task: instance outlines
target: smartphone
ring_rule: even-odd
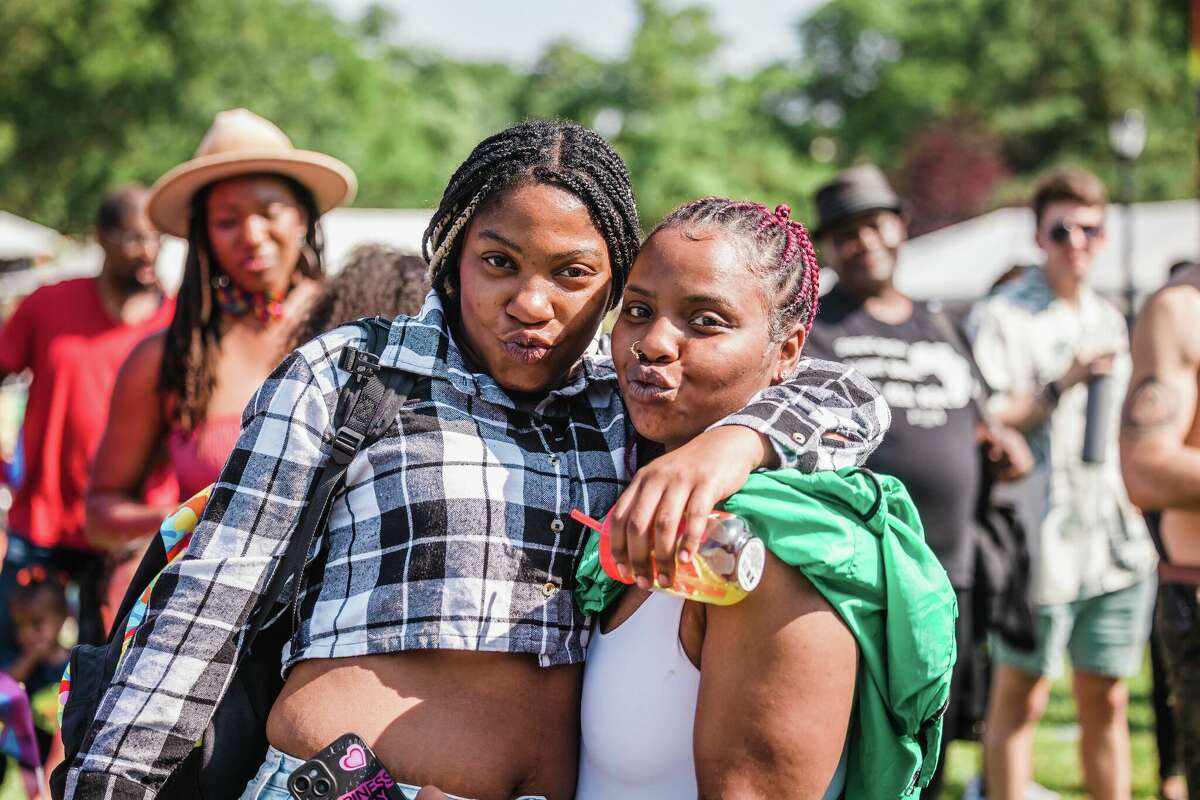
[[[289,793],[296,800],[405,800],[405,796],[371,750],[359,736],[351,733],[342,736],[291,773],[288,782]]]

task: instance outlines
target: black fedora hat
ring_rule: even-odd
[[[879,168],[870,163],[846,169],[841,172],[829,183],[821,187],[816,193],[815,200],[817,215],[817,224],[812,234],[816,239],[840,223],[868,212],[885,210],[903,214],[903,203]]]

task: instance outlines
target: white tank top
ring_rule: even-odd
[[[654,591],[632,615],[607,635],[597,628],[590,640],[585,666],[581,715],[581,752],[576,800],[676,800],[695,800],[698,794],[693,757],[693,727],[701,673],[690,661],[679,642],[678,633],[684,599]]]
[[[691,663],[678,638],[684,598],[654,591],[632,615],[606,636],[597,626],[588,646],[582,694],[581,723],[582,738],[576,800],[695,800],[698,794],[694,762],[693,730],[701,672]],[[823,798],[837,798],[844,788],[848,749],[844,746],[840,763]]]

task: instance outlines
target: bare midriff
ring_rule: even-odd
[[[448,793],[486,800],[505,800],[519,794],[540,794],[550,798],[568,798],[574,795],[578,754],[578,731],[582,665],[540,668],[532,655],[431,650],[391,654],[305,661],[293,667],[267,721],[268,741],[280,751],[302,759],[310,758],[344,733],[356,733],[366,741],[396,780],[413,785],[433,784]]]

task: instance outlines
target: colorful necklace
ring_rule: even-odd
[[[268,324],[283,318],[283,301],[286,297],[287,292],[248,292],[234,284],[224,275],[214,282],[217,306],[222,314],[236,318],[252,314],[262,323]]]

